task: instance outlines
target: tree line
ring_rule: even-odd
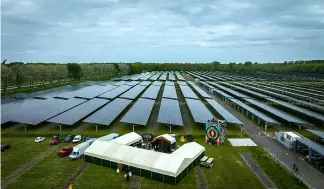
[[[9,88],[8,87],[18,88],[19,89],[23,87],[41,86],[45,84],[58,83],[73,81],[76,81],[82,79],[109,79],[116,76],[126,75],[131,72],[130,66],[127,64],[97,64],[99,63],[81,64],[72,63],[70,64],[40,63],[30,63],[15,62],[8,64],[1,64],[1,80],[2,92],[6,92]]]

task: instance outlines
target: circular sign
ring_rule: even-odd
[[[219,132],[215,126],[211,126],[207,128],[206,133],[207,137],[210,139],[216,140],[219,136]]]

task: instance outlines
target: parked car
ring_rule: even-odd
[[[59,156],[64,157],[70,154],[71,154],[72,150],[73,152],[73,147],[65,147],[59,151],[58,154]]]
[[[80,144],[77,144],[79,145],[73,147],[73,150],[69,157],[70,160],[73,160],[81,158],[84,154],[84,151],[89,147],[89,143],[88,142],[84,142]]]
[[[82,139],[81,135],[77,135],[73,138],[72,142],[75,143],[77,143],[81,141]]]
[[[73,136],[71,135],[67,135],[66,137],[65,135],[64,142],[71,142],[73,138]]]
[[[36,137],[35,142],[35,143],[39,143],[45,140],[45,137]]]
[[[53,137],[50,143],[52,144],[50,145],[56,145],[62,142],[62,140],[58,137],[60,136],[53,136]]]
[[[7,145],[1,145],[1,152],[3,152],[11,148],[11,145],[9,144],[5,144]]]

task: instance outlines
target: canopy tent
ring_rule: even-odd
[[[130,132],[132,133],[128,133],[119,137],[112,141],[114,143],[122,145],[126,145],[128,146],[133,144],[142,140],[142,137],[136,133],[134,132]]]
[[[195,142],[191,142],[183,145],[173,153],[169,154],[138,148],[116,143],[117,139],[124,137],[122,136],[112,141],[95,141],[85,152],[85,161],[113,168],[121,167],[121,164],[130,166],[133,173],[142,176],[155,180],[167,182],[171,184],[176,184],[197,164],[200,158],[204,156],[205,148]],[[165,135],[169,140],[173,140]]]
[[[155,137],[152,141],[153,147],[153,148],[160,152],[169,153],[173,151],[174,148],[175,150],[176,141],[173,137],[167,134],[166,134]]]

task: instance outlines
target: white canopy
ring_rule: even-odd
[[[110,142],[112,142],[117,144],[126,145],[130,145],[137,142],[142,140],[142,137],[136,133],[134,132],[132,132],[121,136],[117,138]]]
[[[191,142],[183,145],[178,149],[171,154],[167,154],[150,150],[143,149],[121,144],[116,143],[117,139],[110,141],[96,141],[85,151],[85,155],[91,156],[135,167],[175,177],[178,175],[196,159],[201,153],[205,151],[204,147],[195,142]],[[118,138],[122,138],[122,136]]]

